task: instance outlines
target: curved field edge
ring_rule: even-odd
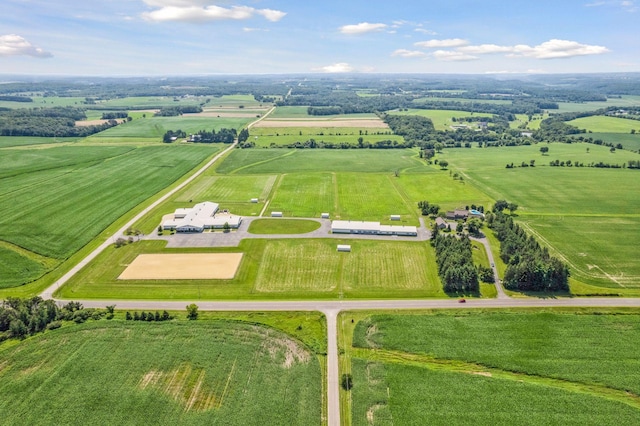
[[[52,284],[106,240],[110,238],[119,229],[132,218],[143,210],[154,200],[159,198],[180,184],[210,160],[218,151],[211,153],[187,172],[161,190],[157,192],[131,208],[128,212],[118,218],[90,241],[80,249],[64,260],[57,266],[41,277],[34,281],[16,287],[5,289],[0,289],[0,297],[30,297],[37,294]]]
[[[534,394],[539,386],[586,397],[595,396],[599,400],[617,401],[628,407],[634,406],[638,408],[638,391],[632,391],[633,385],[613,378],[614,382],[602,380],[601,367],[612,366],[604,373],[621,371],[632,377],[637,367],[627,365],[627,361],[636,362],[633,347],[633,335],[623,341],[625,345],[621,354],[606,334],[593,332],[598,342],[587,341],[584,353],[589,358],[594,345],[601,351],[592,355],[594,359],[589,369],[601,379],[586,380],[575,374],[571,363],[573,359],[567,360],[569,377],[542,371],[527,371],[507,365],[498,358],[507,357],[511,347],[499,338],[502,331],[468,333],[456,327],[455,331],[447,329],[427,330],[420,325],[442,318],[448,319],[456,325],[462,317],[478,323],[484,316],[507,315],[513,316],[535,315],[545,318],[548,328],[553,328],[555,315],[570,318],[626,318],[625,325],[633,327],[633,333],[638,333],[638,310],[631,308],[566,308],[530,309],[507,309],[445,310],[369,311],[344,311],[338,316],[340,373],[354,373],[354,388],[358,386],[352,360],[365,359],[369,362],[390,362],[404,365],[404,361],[422,363],[418,368],[463,377],[455,380],[506,380],[517,383],[532,384]],[[387,346],[382,336],[399,336],[403,342],[427,342],[440,340],[442,349],[452,344],[451,353],[439,353]],[[341,390],[341,415],[347,424],[367,424],[350,420],[354,408],[353,393]],[[474,349],[494,356],[494,362],[455,354],[465,348]],[[386,328],[372,320],[380,317],[401,319],[403,327]],[[520,328],[505,325],[504,330],[508,336],[521,332]],[[456,398],[468,391],[470,384],[461,383],[465,390],[451,396]],[[608,357],[598,358],[603,347],[609,350]],[[515,407],[510,403],[512,412],[528,409]],[[356,339],[359,343],[354,344],[354,331],[359,328]],[[579,327],[575,333],[579,335],[585,327]],[[415,318],[423,318],[422,323],[416,324]],[[539,324],[533,323],[530,328],[540,328]],[[379,407],[382,419],[385,407]],[[385,388],[381,395],[386,399],[387,395]],[[534,342],[539,347],[544,347],[544,343]],[[495,410],[504,410],[499,405]],[[471,416],[466,422],[475,420]]]
[[[186,322],[150,323],[105,321],[69,326],[37,336],[0,350],[2,361],[0,372],[3,399],[0,405],[4,424],[20,424],[31,419],[40,424],[56,424],[76,421],[78,415],[82,415],[83,421],[133,423],[145,418],[161,419],[165,422],[184,424],[210,424],[217,421],[226,424],[246,424],[259,417],[271,424],[322,424],[322,361],[309,347],[273,328],[227,320]]]

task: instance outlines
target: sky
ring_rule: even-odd
[[[111,76],[158,76],[226,74],[357,73],[448,73],[471,74],[640,72],[640,0],[469,1],[379,0],[62,0],[1,0],[0,29],[0,74]]]

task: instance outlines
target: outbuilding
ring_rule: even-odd
[[[391,221],[399,221],[401,220],[401,216],[399,215],[391,215],[390,218]]]
[[[283,213],[282,212],[274,211],[272,212],[271,213],[271,217],[283,217]]]
[[[330,214],[328,213],[321,213],[321,218],[324,219],[328,219],[330,218]]]
[[[337,251],[340,252],[351,252],[351,245],[337,245]]]
[[[258,203],[259,199],[258,201],[258,198],[251,198],[251,203]]]

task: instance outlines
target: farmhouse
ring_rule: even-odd
[[[444,219],[440,217],[436,217],[435,222],[436,226],[440,229],[444,229],[447,228],[448,224]]]
[[[206,229],[223,229],[227,223],[229,228],[236,229],[239,227],[242,221],[242,217],[229,214],[228,213],[218,214],[219,206],[217,203],[209,202],[197,203],[193,208],[180,208],[175,211],[172,219],[165,220],[162,224],[163,230],[174,230],[177,232],[202,232]]]
[[[461,209],[457,209],[453,211],[447,211],[446,214],[446,218],[449,219],[454,220],[465,219],[469,216],[469,212],[466,210]]]
[[[417,236],[417,228],[414,226],[402,226],[382,225],[378,222],[352,221],[333,220],[331,227],[332,233],[353,234],[382,235],[411,236]]]

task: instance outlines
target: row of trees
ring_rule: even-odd
[[[500,257],[508,265],[504,275],[504,284],[507,289],[523,291],[569,291],[568,279],[570,274],[567,265],[555,257],[550,255],[546,247],[541,247],[534,237],[527,234],[522,227],[515,223],[511,217],[504,214],[499,210],[494,209],[495,213],[490,225],[500,243]]]
[[[110,112],[106,112],[102,113],[102,119],[104,120],[117,119],[124,119],[129,118],[129,116],[127,111],[115,111]]]
[[[464,236],[459,238],[442,234],[437,231],[435,226],[432,243],[436,252],[436,260],[439,275],[443,284],[444,292],[451,293],[459,292],[464,293],[479,292],[478,271],[473,264],[471,243],[468,237]]]
[[[27,299],[9,297],[0,304],[0,342],[9,338],[17,338],[21,339],[48,329],[54,329],[61,326],[61,321],[73,321],[77,323],[82,323],[89,319],[99,320],[105,316],[109,319],[113,318],[115,306],[110,306],[105,310],[99,309],[85,308],[78,302],[69,302],[60,308],[53,300],[45,300],[38,296]]]
[[[145,321],[150,322],[154,321],[159,322],[172,320],[173,318],[165,309],[162,314],[158,311],[154,311],[156,313],[143,311],[139,314],[136,310],[132,315],[128,310],[124,316],[127,321]]]
[[[430,204],[428,201],[424,200],[418,202],[418,207],[421,211],[421,214],[424,216],[432,215],[433,216],[437,216],[440,210],[440,206],[435,204]]]
[[[203,111],[201,106],[197,105],[183,105],[185,106],[180,106],[162,107],[159,111],[154,114],[155,116],[164,117],[175,116],[179,116],[186,113],[199,113]]]

